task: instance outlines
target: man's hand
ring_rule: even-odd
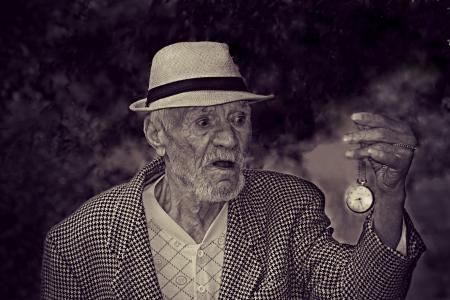
[[[394,144],[403,144],[415,146],[417,141],[412,131],[408,125],[381,115],[365,112],[352,114],[352,120],[357,124],[360,129],[358,132],[352,133],[344,136],[344,141],[354,144],[359,143],[363,145],[363,148],[348,151],[346,155],[355,159],[368,158],[371,163],[374,170],[376,179],[375,188],[381,193],[393,195],[404,189],[407,174],[413,158],[413,150],[397,146]]]
[[[399,146],[398,144],[407,145],[414,147],[417,145],[417,140],[408,124],[377,114],[365,112],[353,114],[351,118],[357,124],[359,131],[345,135],[343,141],[353,144],[358,143],[362,145],[360,149],[347,151],[346,156],[350,158],[359,159],[368,158],[373,168],[375,175],[375,183],[370,186],[374,192],[375,200],[374,216],[375,228],[382,241],[390,247],[395,248],[400,237],[404,203],[405,199],[405,189],[406,177],[413,158],[414,150]]]

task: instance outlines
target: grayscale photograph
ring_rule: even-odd
[[[214,300],[221,299],[388,300],[450,300],[450,1],[429,0],[382,1],[368,0],[338,1],[141,0],[123,1],[96,0],[48,1],[3,1],[0,12],[1,173],[0,232],[0,299],[109,299]]]

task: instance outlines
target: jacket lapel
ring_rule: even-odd
[[[238,197],[230,202],[228,216],[228,222],[221,287],[219,299],[235,299],[237,294],[244,299],[250,298],[261,279],[262,271],[262,258],[264,254],[264,250],[262,243],[257,241],[263,238],[263,230],[257,218],[258,214],[255,207],[249,203],[250,198],[247,188],[244,188]]]
[[[122,256],[119,260],[118,268],[113,283],[114,290],[119,299],[162,299],[162,297],[150,248],[145,221],[145,217],[143,217],[143,221],[136,227],[136,231],[131,238],[129,246]]]
[[[108,241],[111,250],[118,259],[117,268],[112,285],[116,294],[119,299],[128,299],[132,298],[145,299],[162,299],[155,268],[153,261],[146,225],[145,216],[142,201],[142,193],[146,179],[152,179],[160,174],[164,171],[164,166],[162,160],[156,160],[149,164],[142,170],[123,188],[115,207],[113,220],[110,227]]]

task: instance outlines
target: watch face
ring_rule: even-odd
[[[350,210],[357,213],[363,213],[368,211],[372,207],[373,203],[373,197],[372,193],[368,187],[361,185],[353,185],[348,187],[345,193],[345,197],[346,203]]]

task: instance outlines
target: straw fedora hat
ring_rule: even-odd
[[[156,53],[152,61],[150,73],[149,87],[147,97],[132,103],[129,107],[132,111],[141,112],[147,112],[167,108],[198,106],[209,106],[244,100],[254,102],[272,99],[274,95],[260,95],[252,93],[247,89],[244,79],[232,59],[226,44],[213,42],[182,42],[166,46]]]

